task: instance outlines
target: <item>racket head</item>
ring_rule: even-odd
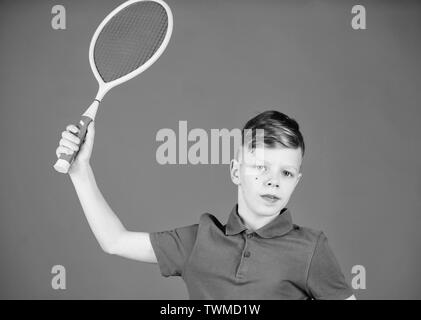
[[[170,8],[163,0],[129,0],[117,7],[107,15],[97,28],[91,40],[89,51],[89,59],[92,71],[99,84],[99,91],[96,99],[101,100],[108,90],[135,77],[147,69],[161,56],[168,44],[172,34],[173,26],[173,16]],[[150,30],[144,31],[145,27]]]

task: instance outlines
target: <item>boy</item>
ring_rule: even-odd
[[[296,121],[277,111],[266,111],[249,120],[243,129],[242,142],[230,166],[231,178],[238,190],[238,200],[231,212],[226,225],[222,225],[213,215],[206,213],[201,216],[200,223],[167,231],[150,233],[127,231],[108,205],[97,186],[89,163],[94,139],[94,123],[90,124],[86,139],[69,172],[89,224],[100,245],[105,252],[141,261],[159,264],[160,271],[163,276],[181,276],[185,282],[191,299],[355,299],[327,242],[326,236],[321,232],[298,226],[292,223],[290,211],[286,206],[302,175],[301,165],[305,149],[303,138]],[[80,142],[71,132],[77,133],[77,128],[70,124],[64,133],[55,154],[75,152]]]

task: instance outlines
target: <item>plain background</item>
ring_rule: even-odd
[[[129,230],[151,232],[197,223],[201,213],[210,212],[224,223],[236,199],[236,189],[229,176],[229,165],[159,165],[154,157],[157,149],[156,133],[164,127],[178,131],[178,121],[187,119],[189,129],[241,128],[248,119],[266,109],[275,109],[286,113],[300,123],[307,146],[302,179],[290,202],[294,223],[325,231],[349,283],[352,278],[351,270],[354,265],[364,265],[367,289],[354,291],[358,299],[421,299],[421,237],[421,155],[420,148],[421,92],[420,59],[421,3],[417,1],[325,1],[167,0],[174,13],[175,27],[170,44],[161,58],[141,76],[109,92],[101,105],[96,122],[96,138],[92,163],[98,184],[107,200]],[[188,299],[187,291],[181,278],[162,278],[157,265],[132,261],[103,253],[90,230],[69,177],[55,172],[52,167],[61,132],[67,124],[76,122],[95,96],[97,85],[88,63],[88,48],[92,34],[105,15],[122,2],[118,0],[52,1],[0,1],[1,152],[0,299]],[[357,4],[363,4],[367,11],[367,30],[353,30],[351,7]],[[57,4],[66,6],[67,30],[53,30],[51,8]],[[67,290],[53,290],[51,269],[55,264],[66,267]]]

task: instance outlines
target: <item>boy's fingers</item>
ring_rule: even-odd
[[[72,153],[75,152],[70,149],[64,146],[59,146],[56,150],[56,154],[58,159],[59,158],[61,154],[67,154],[69,155],[74,154]]]
[[[67,130],[76,134],[80,131],[79,130],[75,125],[71,124],[67,126],[66,129]]]
[[[80,142],[80,139],[76,136],[68,131],[63,131],[62,134],[62,138],[69,140],[74,143],[77,144],[81,143]]]
[[[79,149],[78,145],[77,145],[74,143],[66,139],[62,138],[59,143],[60,146],[64,146],[74,151],[77,151]]]

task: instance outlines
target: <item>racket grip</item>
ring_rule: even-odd
[[[60,156],[56,163],[53,166],[56,171],[62,173],[68,173],[69,170],[73,161],[77,155],[83,143],[86,136],[88,126],[93,120],[92,118],[86,115],[82,115],[81,119],[77,125],[77,127],[79,130],[78,134],[74,134],[80,139],[81,142],[79,146],[79,150],[70,155],[68,154],[60,154]]]

